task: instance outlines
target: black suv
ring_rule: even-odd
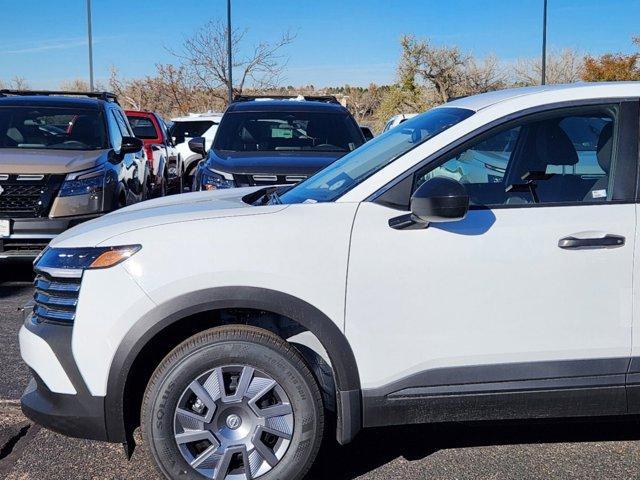
[[[199,164],[194,180],[193,190],[209,190],[225,188],[297,183],[363,144],[365,139],[361,130],[349,112],[332,96],[263,97],[239,96],[227,109],[218,128],[212,148],[206,153],[204,139],[200,137],[193,139],[188,143],[193,152],[203,155],[204,160]]]
[[[123,206],[145,199],[148,185],[148,169],[142,154],[142,141],[134,137],[132,130],[115,96],[106,92],[101,93],[0,90],[0,262],[10,260],[33,260],[53,237],[76,224]]]

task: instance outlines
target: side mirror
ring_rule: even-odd
[[[361,133],[362,131],[364,137],[367,142],[373,139],[374,137],[374,135],[372,131],[369,127],[365,126],[361,126]]]
[[[142,140],[135,137],[126,136],[122,138],[122,141],[120,150],[120,154],[124,155],[125,154],[134,153],[138,152],[143,149],[144,144]]]
[[[206,155],[206,151],[205,138],[203,137],[196,137],[189,140],[188,145],[191,151],[195,153],[199,154],[203,157],[207,156]]]
[[[469,197],[464,186],[456,180],[446,177],[435,177],[423,183],[412,195],[410,204],[411,214],[393,218],[389,220],[389,226],[396,229],[417,228],[424,228],[433,222],[450,222],[464,219],[469,209]]]

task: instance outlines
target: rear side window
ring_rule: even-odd
[[[154,124],[151,119],[145,117],[131,116],[127,117],[132,128],[135,136],[142,139],[155,139],[159,137],[159,135]]]
[[[463,148],[436,167],[427,167],[416,175],[414,189],[430,178],[441,176],[453,178],[464,184],[470,196],[472,205],[485,206],[541,204],[550,203],[598,203],[612,200],[615,165],[615,138],[617,130],[618,113],[617,106],[573,108],[564,113],[560,111],[538,120],[523,120],[512,125],[508,128],[500,128]]]

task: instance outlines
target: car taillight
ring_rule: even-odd
[[[150,144],[146,144],[144,147],[145,155],[148,163],[152,166],[154,161],[153,152],[152,146]]]

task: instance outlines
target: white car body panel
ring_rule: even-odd
[[[610,205],[482,210],[470,211],[466,220],[432,225],[423,230],[396,230],[388,226],[388,219],[398,216],[399,211],[371,203],[362,203],[356,216],[351,247],[346,314],[346,333],[355,354],[364,388],[374,388],[417,372],[440,367],[574,359],[628,357],[631,351],[633,245],[635,234],[635,205]],[[625,236],[629,242],[624,248],[569,251],[558,248],[559,238],[589,230],[594,237],[612,233]]]
[[[140,209],[141,216],[130,220],[121,219],[115,225],[124,232],[110,238],[101,245],[124,245],[133,242],[144,245],[139,252],[120,266],[110,269],[85,272],[73,339],[73,354],[93,395],[105,395],[109,368],[117,347],[138,318],[155,304],[161,304],[197,290],[225,286],[241,286],[260,287],[290,294],[313,305],[334,321],[342,331],[344,324],[344,297],[350,230],[357,205],[337,204],[319,204],[312,206],[314,213],[310,215],[308,206],[300,205],[229,209],[226,217],[223,210],[211,210],[206,214],[185,222],[185,212],[174,214],[183,218],[181,222],[163,222],[135,230],[125,227],[130,221],[132,227],[150,214]],[[184,241],[185,237],[189,239],[189,248],[182,249],[180,255],[171,254],[174,246]],[[249,218],[238,214],[243,211],[253,215]]]
[[[36,372],[51,391],[58,393],[76,395],[76,391],[57,358],[55,354],[47,342],[40,337],[32,333],[23,326],[19,332],[19,343],[21,355],[24,362]]]

